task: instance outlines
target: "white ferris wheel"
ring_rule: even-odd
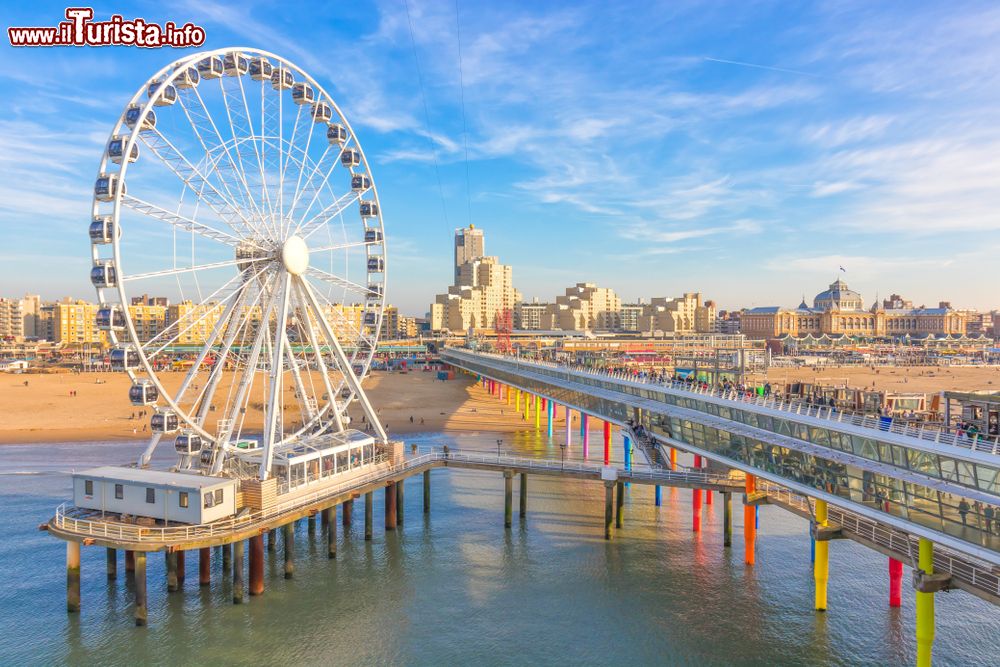
[[[229,48],[189,55],[161,69],[134,94],[110,133],[95,185],[90,231],[93,265],[91,277],[99,299],[98,326],[109,337],[111,365],[128,373],[133,382],[128,395],[133,405],[149,407],[151,439],[138,463],[145,466],[161,440],[172,440],[179,456],[178,468],[247,475],[233,467],[241,450],[256,449],[260,464],[253,474],[267,480],[275,450],[348,428],[347,406],[358,400],[377,441],[387,438],[360,385],[373,359],[384,313],[387,260],[381,209],[368,162],[349,123],[327,92],[303,70],[275,54],[248,48]],[[170,294],[170,307],[149,304],[147,294]]]

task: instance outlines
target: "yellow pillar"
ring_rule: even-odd
[[[916,628],[917,650],[917,667],[930,667],[932,660],[932,648],[935,631],[935,608],[934,593],[925,593],[917,591],[916,596]],[[924,537],[919,539],[919,551],[918,568],[927,574],[933,574],[933,543]]]
[[[511,389],[513,389],[509,386],[505,386],[504,388],[505,400],[506,404],[509,405],[511,404]]]
[[[541,402],[539,396],[536,395],[534,398],[535,416],[535,428],[537,431],[540,427],[540,422]]]
[[[814,578],[815,582],[815,610],[824,612],[827,608],[827,589],[829,574],[829,541],[823,540],[815,540]],[[815,500],[815,519],[817,526],[828,526],[828,511],[827,502],[823,500]]]
[[[529,421],[530,417],[529,409],[530,407],[530,400],[531,396],[529,393],[525,393],[524,400],[524,411],[523,415],[525,421]]]
[[[519,413],[521,409],[521,393],[520,389],[515,389],[515,410]]]

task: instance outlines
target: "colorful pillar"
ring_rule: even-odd
[[[553,436],[554,406],[554,404],[552,401],[548,401],[547,406],[547,435],[550,440]]]
[[[611,423],[605,420],[603,424],[604,448],[604,465],[610,465],[611,437]]]
[[[677,450],[674,448],[670,448],[669,455],[670,465],[670,469],[675,472],[677,468]]]
[[[901,607],[901,599],[903,568],[903,563],[890,557],[889,562],[889,578],[890,582],[889,593],[889,606],[897,608]]]
[[[519,414],[521,410],[521,389],[515,389],[515,409]]]
[[[662,495],[661,486],[656,485],[654,491],[654,500],[655,506],[661,506],[662,502]]]
[[[505,400],[507,405],[511,405],[511,387],[507,386],[506,385],[504,395],[505,393]]]
[[[583,447],[583,460],[587,461],[589,457],[589,416],[585,413],[581,413],[581,427]]]
[[[565,440],[566,448],[569,448],[571,444],[572,432],[572,425],[571,412],[568,406],[566,407],[565,422]]]
[[[692,528],[693,532],[701,532],[702,502],[702,489],[692,489]],[[695,454],[693,467],[696,469],[701,469],[701,456]]]
[[[815,584],[815,610],[824,612],[827,608],[827,587],[829,575],[829,540],[816,540],[815,547],[814,578]],[[826,501],[817,499],[815,503],[815,520],[817,527],[824,527],[828,525],[828,509]]]
[[[930,667],[935,630],[935,604],[934,593],[927,593],[916,591],[916,629],[917,651],[917,667]],[[926,538],[920,537],[919,542],[919,553],[918,566],[920,570],[927,574],[934,574],[933,555],[933,543]]]
[[[535,429],[539,431],[540,427],[541,397],[537,396],[534,396],[535,420]]]
[[[756,535],[755,512],[755,507],[750,505],[744,504],[744,532],[745,554],[745,564],[753,566],[755,562],[755,543]],[[755,492],[755,477],[747,473],[745,483],[745,491],[748,496]]]
[[[249,541],[250,545],[249,562],[249,582],[248,591],[251,596],[258,596],[264,594],[264,541],[263,534],[259,534],[251,537]]]
[[[587,427],[586,414],[581,411],[580,414],[580,435],[582,439],[586,434]]]

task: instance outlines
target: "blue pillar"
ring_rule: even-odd
[[[655,506],[661,506],[662,498],[662,494],[660,485],[655,485]]]
[[[754,519],[755,529],[759,528],[759,505],[755,505],[757,506],[754,506]]]
[[[631,470],[631,443],[629,437],[625,436],[624,439],[624,466],[625,470]]]
[[[553,426],[554,408],[554,404],[550,399],[547,403],[547,435],[550,440],[553,436]]]

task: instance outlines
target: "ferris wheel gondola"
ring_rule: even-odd
[[[256,475],[269,477],[272,452],[296,441],[345,430],[348,403],[359,400],[379,441],[387,439],[360,385],[370,368],[384,314],[386,273],[385,237],[376,186],[363,151],[346,117],[324,88],[297,65],[271,53],[242,47],[190,55],[166,66],[139,87],[111,131],[95,182],[90,228],[92,279],[102,305],[98,319],[111,344],[110,363],[131,376],[129,398],[134,405],[152,407],[151,439],[138,463],[146,465],[163,436],[174,433],[180,467],[200,467],[206,473],[246,474],[236,468],[236,454],[249,448],[265,452]],[[160,290],[171,292],[173,304],[152,324],[145,300],[133,298]]]

